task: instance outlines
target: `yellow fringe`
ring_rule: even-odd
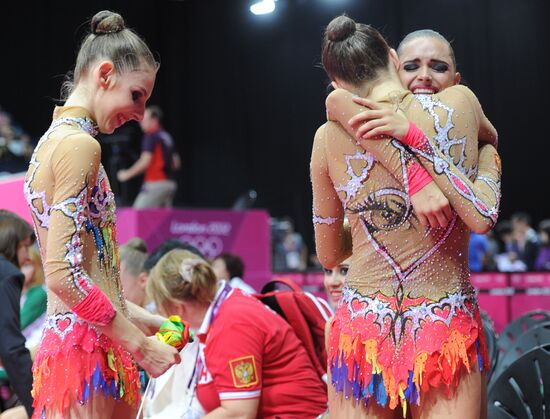
[[[402,382],[398,387],[398,392],[402,406],[403,414],[403,418],[406,418],[407,408],[407,402],[404,393],[403,388],[406,387]]]
[[[379,374],[383,371],[377,362],[377,351],[378,353],[377,343],[374,339],[370,339],[363,342],[365,349],[365,357],[366,361],[372,365],[372,374]]]
[[[428,357],[428,354],[425,352],[421,352],[417,354],[415,359],[413,375],[413,382],[416,388],[418,396],[418,401],[420,404],[421,387],[422,383],[422,379]]]

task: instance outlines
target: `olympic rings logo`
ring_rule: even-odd
[[[216,257],[222,253],[224,247],[223,242],[221,238],[215,236],[211,236],[207,237],[198,235],[199,236],[192,236],[184,235],[179,238],[180,240],[189,244],[195,247],[208,259],[212,259]]]

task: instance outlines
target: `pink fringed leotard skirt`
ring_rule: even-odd
[[[119,346],[114,344],[109,338],[97,331],[86,322],[81,320],[71,312],[48,317],[42,340],[33,367],[33,392],[35,413],[33,417],[39,418],[44,411],[54,411],[63,415],[68,407],[75,402],[85,404],[93,392],[101,392],[104,396],[123,401],[133,406],[138,406],[140,399],[140,382],[138,369],[130,354]]]
[[[362,295],[356,290],[345,287],[343,300],[337,310],[330,328],[329,347],[329,366],[333,386],[346,397],[369,404],[374,401],[380,405],[394,409],[400,404],[405,417],[408,403],[420,404],[424,393],[435,387],[445,386],[450,397],[458,384],[462,373],[477,368],[483,371],[488,368],[488,356],[475,294],[457,292],[435,301],[424,298],[406,298],[388,297],[379,293],[369,296]]]

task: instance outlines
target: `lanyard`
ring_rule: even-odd
[[[232,288],[229,283],[225,283],[225,285],[221,291],[213,304],[211,312],[210,320],[208,325],[207,334],[210,330],[213,323],[218,314],[222,304],[228,296],[232,290]],[[199,343],[199,348],[197,353],[197,357],[194,369],[188,384],[188,389],[190,389],[192,384],[198,383],[198,379],[201,372],[203,368],[203,359],[204,353],[201,354],[201,349],[200,347],[201,343]]]
[[[210,329],[214,321],[217,316],[220,309],[221,305],[225,300],[228,296],[232,289],[229,283],[225,283],[225,285],[222,290],[220,294],[216,300],[212,309],[212,312],[208,329]]]

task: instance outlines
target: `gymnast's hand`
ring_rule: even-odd
[[[400,140],[407,134],[409,127],[409,122],[405,115],[399,110],[395,110],[389,107],[384,107],[374,101],[354,96],[353,101],[358,104],[368,109],[356,115],[350,119],[348,123],[352,128],[356,129],[356,134],[355,138],[359,141],[387,137],[391,137]]]
[[[411,202],[415,213],[419,219],[421,224],[426,227],[429,226],[433,228],[442,228],[446,227],[453,217],[453,214],[448,200],[433,180],[411,197]]]
[[[175,348],[163,342],[160,342],[155,336],[151,336],[144,339],[138,352],[134,354],[134,357],[140,366],[148,372],[151,376],[155,378],[161,375],[175,364],[179,364],[181,360],[179,353]]]

